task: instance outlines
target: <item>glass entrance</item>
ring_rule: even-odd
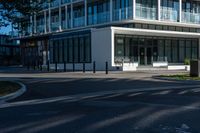
[[[139,64],[142,65],[151,65],[152,63],[152,47],[140,47],[139,50],[140,55],[139,60]]]
[[[139,62],[140,60],[140,65],[145,65],[145,48],[144,47],[140,47],[139,50],[140,55],[140,59]]]

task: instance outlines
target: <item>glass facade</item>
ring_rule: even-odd
[[[179,18],[179,0],[161,0],[161,20],[173,21],[176,22],[180,21]]]
[[[200,3],[199,1],[183,0],[182,7],[182,21],[188,23],[194,23],[199,24],[200,22]]]
[[[153,37],[141,36],[121,35],[115,35],[115,63],[121,63],[122,61],[127,62],[139,62],[140,65],[152,65],[153,62],[159,62],[178,63],[184,63],[185,58],[186,59],[197,59],[198,57],[198,39],[175,38],[161,37]]]
[[[110,11],[109,13],[110,8],[110,4],[109,0],[101,0],[103,1],[98,1],[94,3],[95,2],[89,2],[87,6],[87,12],[88,16],[87,17],[87,21],[88,25],[90,25],[102,23],[109,22],[110,20]]]
[[[49,46],[50,56],[50,62],[53,63],[85,63],[91,63],[91,45],[90,34],[85,34],[81,35],[70,35],[61,39],[55,39],[51,40],[51,42]]]
[[[111,1],[113,2],[113,21],[123,20],[132,18],[133,14],[133,5],[132,7],[133,3],[133,0],[115,0]]]
[[[158,9],[158,1],[156,0],[136,0],[136,17],[144,19],[156,20],[157,19]]]
[[[26,36],[34,34],[43,33],[57,32],[68,29],[94,25],[101,24],[108,24],[114,22],[126,20],[140,19],[153,20],[158,20],[175,22],[182,23],[187,23],[200,24],[200,2],[193,0],[182,0],[182,3],[180,5],[179,0],[160,0],[160,6],[158,0],[135,0],[135,5],[132,0],[85,0],[74,1],[68,0],[54,0],[50,4],[46,3],[42,6],[44,10],[37,14],[35,18],[34,16],[24,19],[20,23],[19,21],[19,26],[21,30],[20,35],[22,36]]]

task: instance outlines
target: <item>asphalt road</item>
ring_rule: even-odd
[[[151,77],[155,74],[135,73],[131,73],[135,75],[133,76],[121,74],[111,74],[106,77],[101,75],[97,76],[89,76],[82,76],[75,73],[76,77],[70,78],[69,75],[65,77],[61,74],[62,78],[51,76],[32,76],[8,75],[4,77],[2,72],[0,75],[1,79],[13,78],[24,83],[28,88],[26,93],[20,97],[0,105],[0,133],[200,133],[200,86],[199,82],[185,82],[161,80]],[[157,90],[151,90],[149,89],[159,89]]]

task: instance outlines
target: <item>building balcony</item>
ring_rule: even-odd
[[[37,33],[44,33],[44,27],[45,29],[44,25],[38,25],[37,28]]]
[[[85,25],[85,17],[83,15],[82,17],[74,18],[73,21],[73,27],[80,27]]]
[[[59,1],[57,0],[53,0],[55,1],[51,2],[51,7],[58,7],[59,5]]]
[[[70,0],[62,0],[61,3],[63,4],[70,3],[72,1]]]
[[[179,13],[177,10],[175,10],[168,8],[164,8],[162,9],[161,10],[161,20],[165,20],[169,21],[178,22],[179,18],[178,19]]]
[[[115,9],[113,12],[113,20],[115,21],[120,20],[124,20],[132,18],[133,14],[133,8],[131,7],[125,7],[127,8]]]
[[[182,22],[189,23],[199,24],[200,22],[200,14],[187,12],[182,12]]]
[[[89,15],[88,16],[88,25],[96,24],[108,22],[110,21],[110,12],[108,11],[106,12],[102,12],[97,14]]]
[[[152,8],[140,6],[136,6],[136,17],[139,18],[143,19],[156,20],[157,18],[157,8]]]
[[[60,23],[58,22],[52,22],[51,25],[51,31],[58,31],[59,29]]]

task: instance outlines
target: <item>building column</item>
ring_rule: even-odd
[[[137,1],[133,0],[133,19],[135,19],[136,11],[136,2]]]
[[[44,33],[47,33],[46,22],[47,22],[46,15],[46,11],[44,11]]]
[[[85,12],[85,26],[87,26],[87,0],[84,0]]]
[[[179,22],[182,22],[182,0],[179,0]]]
[[[50,8],[51,6],[49,2],[49,11],[48,9],[49,15],[49,21],[48,22],[49,32],[51,32],[51,9]]]
[[[161,2],[162,1],[158,0],[158,17],[157,15],[159,22],[161,18]]]
[[[71,28],[73,28],[73,3],[71,3]]]
[[[60,2],[59,11],[59,31],[62,31],[62,17],[61,12],[62,12],[61,8],[61,4]]]
[[[112,22],[112,21],[113,15],[112,17],[113,11],[113,2],[114,1],[110,0],[110,22]]]
[[[37,25],[36,14],[34,12],[34,33],[37,33]]]
[[[30,19],[30,30],[31,34],[30,32],[31,36],[33,33],[33,16],[31,14]]]
[[[66,4],[65,9],[65,25],[67,30],[68,26],[67,28],[68,25],[68,17],[67,19],[68,13],[68,6]]]

